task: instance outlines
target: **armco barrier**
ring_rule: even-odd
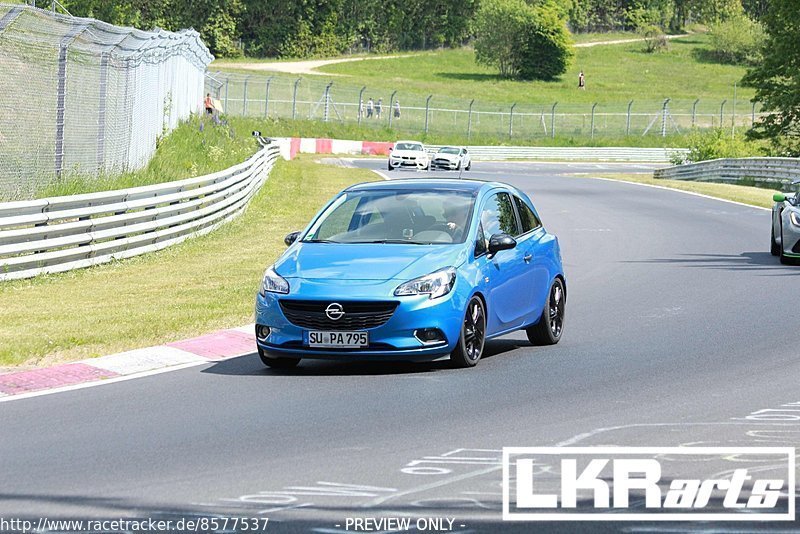
[[[277,144],[268,144],[246,161],[223,171],[200,177],[150,186],[21,202],[0,203],[0,280],[28,278],[44,273],[61,272],[134,256],[165,248],[193,236],[205,234],[240,214],[265,181],[279,154]]]
[[[688,154],[688,149],[639,148],[619,147],[538,147],[516,146],[467,146],[473,160],[480,161],[524,159],[555,160],[611,161],[665,163],[671,161],[673,155],[678,154],[682,156]],[[298,153],[370,155],[387,155],[393,143],[305,138],[276,138],[284,158],[291,159]],[[427,145],[428,152],[435,152],[441,146]]]
[[[749,180],[773,186],[777,188],[784,188],[800,178],[800,160],[793,158],[765,158],[736,158],[718,159],[682,165],[656,170],[653,175],[657,179],[665,179],[730,183],[738,183],[744,180]]]

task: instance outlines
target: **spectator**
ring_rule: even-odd
[[[399,119],[401,115],[401,110],[399,100],[396,100],[394,104],[394,118]]]
[[[214,105],[213,100],[208,92],[204,100],[204,106],[207,114],[209,115],[213,115],[214,111]]]
[[[583,71],[581,70],[579,74],[578,81],[578,88],[582,90],[585,90],[585,77]]]
[[[371,98],[370,97],[367,103],[367,118],[371,118],[373,116],[374,104],[373,99]]]
[[[379,98],[376,104],[375,109],[375,115],[377,119],[381,119],[382,111],[382,98]]]

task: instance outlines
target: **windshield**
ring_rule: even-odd
[[[447,244],[465,242],[467,227],[474,200],[467,192],[447,191],[381,190],[349,192],[339,196],[317,220],[304,238],[302,242],[357,243]]]
[[[445,147],[439,150],[440,154],[441,153],[458,155],[460,153],[460,149],[459,148],[451,147]]]
[[[394,150],[415,151],[422,151],[423,149],[421,144],[417,143],[397,143]]]

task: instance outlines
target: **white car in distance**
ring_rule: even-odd
[[[431,169],[440,168],[451,170],[470,170],[471,166],[471,160],[470,155],[467,149],[463,147],[445,146],[439,149],[435,154],[431,162]]]
[[[430,165],[430,158],[423,144],[417,141],[397,141],[390,151],[388,161],[388,170],[391,171],[397,168],[413,168],[419,170],[427,170]]]

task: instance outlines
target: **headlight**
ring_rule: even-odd
[[[800,214],[794,211],[790,212],[790,219],[792,223],[796,226],[800,226]]]
[[[454,285],[456,277],[456,272],[453,267],[449,267],[404,283],[397,287],[394,293],[395,296],[404,296],[428,294],[430,299],[434,299],[448,294],[452,289]]]
[[[265,273],[262,281],[261,292],[262,296],[267,292],[285,294],[289,294],[289,283],[282,277],[276,273],[273,267],[270,267]]]

